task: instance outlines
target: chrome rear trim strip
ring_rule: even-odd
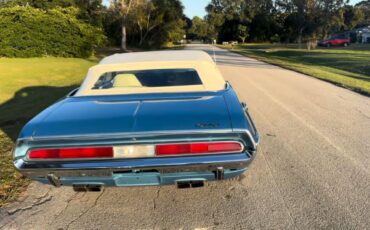
[[[246,168],[252,160],[255,154],[241,153],[236,154],[231,154],[198,156],[180,157],[174,157],[142,159],[127,159],[98,161],[60,162],[53,161],[45,162],[28,162],[21,159],[14,162],[16,168],[23,174],[30,177],[46,177],[51,173],[57,177],[64,176],[112,176],[113,173],[118,171],[147,170],[156,170],[161,173],[171,173],[197,171],[213,171],[220,167],[227,169],[237,169]]]

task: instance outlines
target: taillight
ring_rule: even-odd
[[[189,143],[171,144],[167,144],[157,145],[155,151],[156,155],[159,156],[171,155],[202,154],[227,153],[243,152],[243,146],[238,142],[205,142],[203,143]]]
[[[41,149],[31,150],[28,154],[28,158],[31,159],[68,159],[91,158],[112,158],[113,156],[113,147],[84,147],[82,148],[63,148],[45,149]]]
[[[159,156],[182,155],[214,154],[221,153],[235,153],[243,151],[243,145],[238,142],[204,142],[198,143],[183,143],[151,145],[130,145],[122,146],[100,147],[53,148],[41,149],[33,149],[28,152],[28,157],[30,160],[63,159],[88,159],[111,158],[143,158]]]

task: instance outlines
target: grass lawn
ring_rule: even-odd
[[[28,180],[24,178],[13,169],[11,152],[15,140],[22,126],[35,115],[79,85],[89,67],[95,64],[96,60],[89,60],[73,58],[47,58],[31,58],[27,59],[11,58],[0,58],[0,160],[0,207],[6,203],[16,198],[16,195],[24,189],[28,183]]]
[[[230,49],[243,55],[258,59],[259,60],[309,75],[353,90],[370,96],[370,45],[352,45],[348,47],[320,48],[310,51],[303,49],[298,49],[298,46],[294,44],[290,45],[270,44],[244,44],[232,47],[230,46],[219,46],[222,48]]]

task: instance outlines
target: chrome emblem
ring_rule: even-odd
[[[196,127],[201,128],[216,128],[220,126],[220,124],[216,123],[199,123],[195,124]]]

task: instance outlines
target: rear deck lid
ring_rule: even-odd
[[[123,97],[86,97],[68,98],[62,103],[54,109],[41,121],[36,126],[34,132],[34,137],[65,136],[98,135],[137,132],[193,131],[198,130],[217,130],[232,129],[227,106],[221,92],[216,93],[205,93],[197,96],[181,95],[157,98],[146,95],[145,98]]]

